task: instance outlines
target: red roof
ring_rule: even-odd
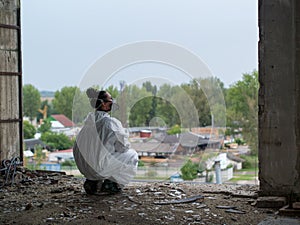
[[[61,114],[54,114],[56,115],[51,115],[51,117],[52,117],[59,122],[65,127],[72,127],[76,125],[68,118],[65,115]]]

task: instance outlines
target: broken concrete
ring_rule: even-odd
[[[259,197],[257,200],[256,206],[259,208],[276,208],[278,209],[286,205],[287,203],[287,201],[285,197],[268,196],[266,197]]]

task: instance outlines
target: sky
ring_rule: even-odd
[[[93,66],[106,55],[132,43],[142,43],[146,41],[153,41],[165,43],[177,46],[197,56],[209,69],[212,75],[220,79],[227,88],[242,79],[242,75],[258,69],[258,10],[257,1],[251,0],[179,0],[143,0],[108,0],[24,0],[21,3],[23,84],[31,84],[41,91],[56,91],[66,86],[80,86]],[[143,62],[127,65],[110,74],[103,74],[98,70],[98,76],[103,77],[104,83],[95,78],[95,83],[101,86],[112,84],[118,86],[120,79],[129,84],[141,79],[158,77],[162,80],[171,80],[175,83],[187,82],[190,77],[181,71],[173,65],[167,65],[156,60],[155,62]],[[129,56],[132,52],[127,52]]]

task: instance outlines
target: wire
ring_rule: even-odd
[[[2,160],[2,165],[0,169],[0,172],[3,176],[4,174],[4,180],[3,184],[0,184],[0,188],[4,187],[5,185],[12,184],[14,183],[15,173],[16,175],[16,170],[18,165],[22,165],[23,163],[20,159],[19,157],[14,157],[10,160]]]

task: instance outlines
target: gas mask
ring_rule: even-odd
[[[112,102],[111,106],[110,107],[110,112],[112,113],[118,110],[119,109],[119,105],[115,102],[117,101],[113,99]]]

